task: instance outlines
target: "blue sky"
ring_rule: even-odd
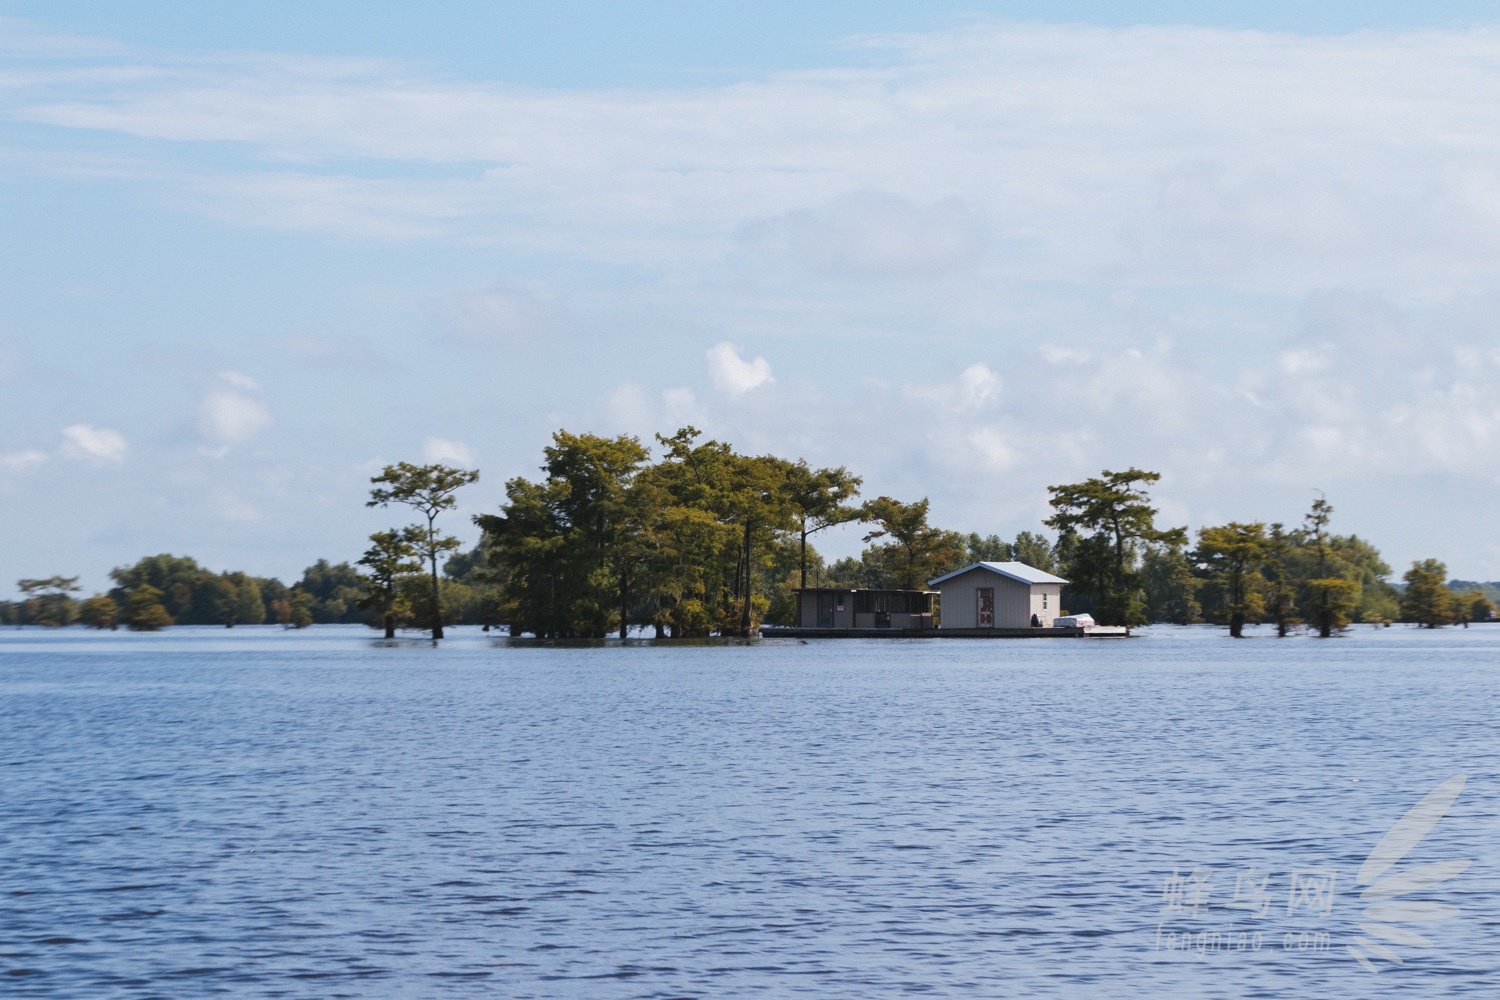
[[[552,429],[649,435],[689,421],[742,447],[854,467],[874,493],[931,498],[938,524],[988,533],[1036,529],[1050,484],[1132,464],[1159,470],[1166,518],[1195,527],[1231,518],[1296,521],[1318,489],[1335,504],[1338,528],[1373,538],[1395,568],[1435,555],[1460,577],[1500,578],[1500,547],[1486,537],[1500,465],[1500,71],[1500,26],[1482,4],[765,3],[311,4],[67,3],[0,3],[0,515],[12,527],[0,552],[0,581],[62,572],[103,587],[108,568],[160,550],[290,579],[316,557],[353,558],[389,514],[361,507],[369,474],[395,459],[473,461],[483,472],[462,513],[494,509],[508,477],[532,473]],[[858,549],[854,533],[827,541],[835,555]]]

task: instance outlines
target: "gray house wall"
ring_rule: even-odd
[[[854,591],[839,591],[837,600],[842,604],[842,612],[835,606],[832,629],[876,628],[876,615],[870,612],[855,613]],[[798,595],[800,614],[798,621],[802,628],[818,628],[817,609],[817,593],[804,591]],[[912,629],[931,626],[931,620],[919,614],[892,612],[889,616],[891,629]]]
[[[817,593],[801,592],[799,598],[801,615],[798,621],[801,627],[808,628],[818,627],[817,618]],[[843,607],[842,612],[835,605],[833,628],[847,629],[856,627],[852,594],[845,592],[838,597]],[[871,620],[867,627],[873,627],[873,615],[862,616]]]
[[[991,586],[995,593],[995,628],[1029,628],[1032,614],[1036,614],[1045,626],[1050,626],[1058,612],[1061,584],[1026,584],[982,567],[976,567],[938,585],[941,603],[940,628],[978,628],[978,589]]]

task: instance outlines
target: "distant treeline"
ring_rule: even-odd
[[[0,602],[0,625],[40,625],[56,627],[77,624],[106,629],[124,626],[139,630],[152,630],[175,625],[217,625],[221,626],[277,624],[296,629],[314,624],[380,624],[379,616],[367,607],[368,579],[347,562],[331,563],[322,559],[305,569],[300,580],[289,586],[277,579],[236,572],[217,573],[202,567],[193,558],[164,554],[143,558],[132,566],[119,568],[110,573],[117,586],[87,599],[78,599],[77,577],[19,581],[24,600]],[[463,554],[448,561],[453,574],[442,581],[444,613],[450,624],[484,624],[484,592],[464,581],[465,567],[474,560]],[[424,611],[427,603],[425,581],[418,577],[405,581],[414,609]]]
[[[1103,624],[1220,622],[1238,636],[1247,622],[1271,622],[1283,636],[1304,627],[1328,636],[1354,622],[1413,622],[1431,627],[1492,618],[1500,584],[1448,582],[1442,562],[1419,560],[1397,582],[1371,542],[1331,531],[1333,507],[1320,497],[1298,523],[1232,522],[1198,530],[1160,527],[1147,490],[1160,476],[1134,468],[1048,489],[1054,516],[1011,539],[930,526],[927,498],[908,503],[884,496],[857,503],[862,480],[844,468],[820,469],[774,456],[748,456],[686,428],[658,440],[656,457],[638,439],[557,432],[544,452],[541,478],[510,480],[499,512],[474,515],[483,539],[469,552],[438,529],[438,518],[456,506],[455,493],[479,477],[475,471],[400,463],[374,478],[369,506],[410,506],[418,523],[374,533],[368,550],[354,563],[319,560],[293,585],[236,572],[215,573],[187,558],[160,554],[112,571],[113,590],[79,601],[76,577],[20,581],[24,600],[0,603],[0,623],[155,629],[175,625],[362,623],[386,629],[421,628],[440,638],[444,624],[506,625],[511,634],[549,638],[598,637],[645,625],[659,636],[746,635],[764,623],[793,624],[798,586],[923,589],[927,580],[977,561],[1019,561],[1070,579],[1062,598],[1067,612],[1089,612]],[[810,541],[820,531],[846,522],[863,524],[865,549],[828,565]]]

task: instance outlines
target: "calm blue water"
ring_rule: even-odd
[[[414,640],[383,647],[358,627],[178,629],[157,635],[0,631],[0,992],[7,996],[780,997],[1493,996],[1500,958],[1500,702],[1500,625],[1427,633],[1400,627],[1339,638],[1231,641],[1212,628],[1156,628],[1133,640],[763,642],[756,646],[521,648],[462,628],[438,649]],[[1403,864],[1471,857],[1470,870],[1418,897],[1459,907],[1458,917],[1417,927],[1433,947],[1393,946],[1405,961],[1370,974],[1345,952],[1361,921],[1355,872],[1382,835],[1432,787],[1462,770],[1470,779],[1455,805]],[[1334,880],[1287,913],[1292,875]]]

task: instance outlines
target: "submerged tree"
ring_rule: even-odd
[[[1147,623],[1139,579],[1134,569],[1135,543],[1182,545],[1187,541],[1185,528],[1159,529],[1155,526],[1156,507],[1151,506],[1147,492],[1136,484],[1158,482],[1160,474],[1131,468],[1123,472],[1104,471],[1101,476],[1078,483],[1048,487],[1055,514],[1044,523],[1065,535],[1077,534],[1082,529],[1093,533],[1090,539],[1081,539],[1077,547],[1086,558],[1098,599],[1096,615],[1102,623],[1132,626]],[[1108,546],[1110,554],[1107,574],[1097,572],[1101,547]],[[1067,574],[1075,580],[1080,574],[1071,566]]]
[[[914,503],[904,503],[882,495],[865,505],[864,519],[879,525],[864,537],[865,543],[881,538],[889,539],[888,549],[898,557],[894,579],[886,584],[901,589],[925,589],[928,580],[964,556],[964,539],[955,532],[937,529],[928,524],[929,499],[925,498]]]
[[[1329,638],[1333,632],[1348,627],[1350,613],[1356,605],[1359,594],[1359,584],[1339,573],[1340,565],[1327,527],[1334,509],[1323,496],[1318,496],[1304,519],[1305,548],[1311,558],[1313,576],[1304,583],[1311,595],[1308,603],[1309,621],[1318,629],[1320,637]]]
[[[394,638],[397,623],[405,606],[400,593],[401,579],[420,573],[424,569],[418,553],[418,546],[424,534],[420,525],[375,532],[370,537],[371,545],[357,562],[369,571],[365,579],[366,593],[361,605],[372,611],[383,627],[385,639]],[[291,619],[288,607],[288,624]]]
[[[459,548],[459,541],[451,536],[440,535],[435,528],[436,517],[457,505],[454,494],[459,489],[478,480],[478,470],[463,470],[439,464],[420,466],[402,462],[385,468],[380,476],[372,477],[373,488],[367,506],[385,506],[394,503],[410,506],[427,520],[418,544],[419,553],[430,566],[432,601],[430,627],[433,640],[443,638],[443,623],[438,571],[438,555]]]
[[[18,580],[18,588],[27,598],[29,617],[34,623],[55,628],[69,625],[77,620],[77,606],[70,595],[81,590],[78,584],[78,577],[55,576],[50,578]]]
[[[97,594],[82,602],[79,608],[79,620],[86,626],[97,629],[118,630],[120,609],[116,601],[107,595]]]
[[[798,520],[800,541],[799,586],[805,589],[807,585],[807,545],[809,536],[833,526],[858,520],[862,509],[849,503],[857,496],[863,481],[843,468],[811,470],[804,461],[798,461],[786,470],[785,484],[786,494]]]
[[[125,620],[128,628],[133,631],[156,631],[174,624],[173,618],[161,601],[163,594],[161,590],[147,583],[140,583],[131,590],[126,603]]]
[[[1153,545],[1146,547],[1142,557],[1141,578],[1146,598],[1146,611],[1150,621],[1185,625],[1201,622],[1202,607],[1196,595],[1202,582],[1195,573],[1182,545]]]
[[[1264,606],[1260,586],[1263,582],[1259,571],[1266,552],[1267,541],[1264,523],[1244,524],[1230,521],[1227,525],[1201,528],[1195,558],[1221,585],[1225,594],[1224,608],[1232,638],[1241,638],[1246,618],[1258,618]]]
[[[1266,577],[1265,613],[1270,620],[1275,623],[1278,637],[1284,638],[1299,621],[1296,614],[1295,582],[1288,559],[1297,546],[1296,534],[1287,532],[1282,523],[1273,523],[1267,533],[1264,553],[1263,572]]]
[[[1413,563],[1402,577],[1406,586],[1400,609],[1402,619],[1429,628],[1435,628],[1452,623],[1455,617],[1456,603],[1454,596],[1446,585],[1447,573],[1445,564],[1435,559],[1427,559]]]

